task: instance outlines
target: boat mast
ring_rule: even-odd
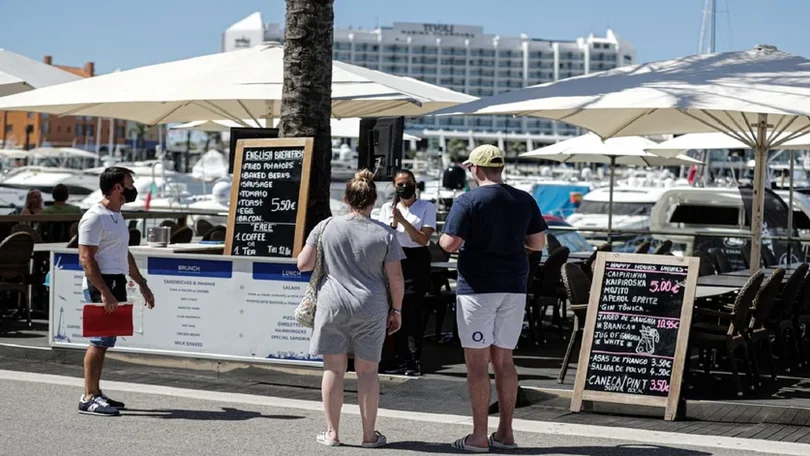
[[[698,54],[711,54],[716,52],[716,0],[705,0],[703,11],[701,31],[699,42]],[[703,168],[701,174],[701,181],[704,187],[708,186],[710,178],[710,167],[709,150],[703,149]],[[704,45],[706,42],[706,36],[709,32],[708,47],[704,52]]]

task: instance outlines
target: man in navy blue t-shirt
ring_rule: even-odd
[[[527,193],[504,184],[501,180],[505,162],[501,149],[491,145],[482,145],[473,150],[464,165],[470,170],[479,188],[462,195],[455,201],[445,223],[440,245],[446,252],[458,251],[457,312],[458,331],[465,354],[474,428],[472,434],[456,441],[453,447],[473,451],[482,451],[487,448],[516,449],[512,427],[512,417],[518,389],[517,375],[512,356],[521,332],[526,299],[529,264],[526,249],[539,252],[544,248],[547,226],[534,199]],[[490,396],[489,364],[492,361],[498,395],[500,422],[497,431],[488,437],[487,419]]]

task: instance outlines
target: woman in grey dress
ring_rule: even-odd
[[[316,262],[318,237],[322,235],[324,276],[319,286],[318,302],[310,349],[313,354],[322,355],[324,360],[324,374],[322,382],[322,393],[327,429],[318,434],[317,442],[331,446],[340,445],[338,428],[343,398],[344,377],[347,367],[348,353],[353,353],[355,370],[358,378],[358,391],[363,429],[363,447],[373,448],[386,445],[386,437],[375,430],[379,396],[378,366],[385,337],[397,331],[401,325],[401,312],[404,289],[401,262],[405,257],[394,230],[370,217],[377,195],[372,172],[363,170],[347,183],[344,200],[350,208],[349,214],[332,218],[317,225],[310,234],[302,251],[298,257],[298,268],[302,271],[312,271]]]

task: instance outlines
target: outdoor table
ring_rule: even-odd
[[[707,276],[699,277],[697,282],[698,286],[715,287],[727,287],[740,289],[746,284],[749,278],[748,276],[730,275],[709,275]]]
[[[34,244],[34,252],[49,252],[55,249],[62,249],[66,248],[67,242],[57,242],[55,243],[38,243]],[[172,246],[191,245],[200,246],[201,236],[194,236],[190,244],[171,244]],[[130,248],[148,247],[148,243],[144,237],[142,237],[141,242],[139,246],[130,246]],[[217,247],[217,244],[205,244],[204,247]],[[215,251],[219,254],[224,248],[224,244]],[[165,251],[165,248],[161,248],[161,251]],[[214,250],[213,248],[208,250]]]
[[[705,299],[718,297],[733,293],[740,289],[736,287],[726,287],[706,286],[702,286],[698,285],[696,289],[695,299]]]
[[[190,243],[186,244],[170,244],[165,247],[152,247],[147,245],[135,246],[130,247],[130,251],[133,253],[137,252],[144,255],[167,253],[183,253],[206,254],[223,254],[225,246],[224,244],[199,244]]]
[[[801,263],[797,263],[795,264],[787,265],[780,266],[786,269],[785,278],[789,278],[795,270]],[[722,275],[749,277],[750,275],[750,269],[743,270],[735,271]],[[777,269],[773,267],[769,267],[767,268],[761,268],[760,270],[767,275],[772,273]]]

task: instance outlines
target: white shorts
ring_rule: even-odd
[[[458,295],[456,308],[458,331],[462,347],[467,348],[486,348],[492,345],[509,350],[514,350],[518,343],[522,328],[525,313],[526,299],[526,294],[508,293],[489,293],[485,294]]]

